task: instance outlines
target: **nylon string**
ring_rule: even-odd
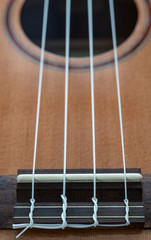
[[[92,121],[92,143],[93,161],[93,196],[92,200],[94,204],[94,211],[93,218],[95,226],[99,225],[98,224],[97,217],[98,206],[97,204],[98,200],[96,197],[96,158],[95,139],[95,112],[94,93],[94,72],[93,53],[93,11],[92,0],[87,0],[88,12],[88,20],[89,38],[89,45],[90,63],[90,73],[91,91],[91,103]]]
[[[125,194],[125,199],[127,199],[127,189],[126,172],[125,155],[124,139],[123,128],[122,114],[121,101],[120,87],[119,74],[118,58],[117,51],[117,46],[116,31],[115,22],[114,5],[113,0],[109,0],[110,12],[111,23],[112,37],[113,42],[114,58],[115,66],[116,80],[117,90],[118,102],[119,114],[120,128],[121,136],[122,154],[123,164],[124,176]]]
[[[18,224],[14,224],[13,227],[15,229],[24,228],[21,233],[17,235],[17,239],[24,232],[29,228],[52,229],[63,229],[67,227],[76,228],[86,228],[100,226],[116,227],[121,226],[126,226],[130,224],[129,219],[129,208],[127,196],[126,166],[125,161],[124,137],[123,132],[122,114],[121,105],[119,74],[117,48],[116,32],[115,21],[114,4],[113,0],[109,0],[110,15],[111,21],[112,34],[114,54],[115,67],[117,90],[118,102],[119,114],[121,137],[122,153],[123,161],[124,179],[125,197],[124,201],[126,214],[125,215],[126,224],[103,225],[98,223],[97,217],[98,205],[98,200],[96,197],[96,165],[95,142],[95,116],[94,93],[94,74],[93,51],[93,11],[92,0],[87,0],[88,8],[88,18],[89,40],[90,66],[91,95],[92,124],[92,135],[93,167],[93,196],[92,200],[94,204],[93,211],[93,219],[94,223],[89,225],[83,224],[68,224],[66,220],[67,201],[66,194],[66,166],[67,144],[67,129],[68,107],[68,93],[69,71],[69,61],[70,39],[70,29],[71,7],[71,0],[66,0],[66,25],[65,54],[66,58],[65,67],[65,98],[64,121],[64,155],[63,164],[64,168],[63,173],[63,192],[61,196],[62,200],[62,212],[61,216],[62,220],[62,224],[35,224],[33,220],[34,202],[35,204],[34,193],[34,182],[36,159],[37,146],[38,130],[39,121],[40,105],[42,84],[43,72],[44,60],[44,56],[46,37],[46,33],[48,16],[49,0],[45,0],[44,2],[43,23],[42,36],[41,57],[40,61],[39,84],[38,92],[37,109],[36,123],[35,134],[35,140],[33,161],[32,184],[32,196],[30,200],[31,203],[29,217],[31,223]]]
[[[42,35],[41,46],[41,52],[40,63],[39,80],[38,92],[37,105],[36,123],[35,130],[35,136],[34,149],[33,162],[32,179],[32,190],[30,202],[31,202],[30,219],[30,224],[19,234],[15,237],[17,238],[22,235],[23,231],[24,232],[33,225],[33,221],[32,216],[34,209],[34,205],[35,201],[34,196],[34,182],[35,170],[36,160],[37,148],[38,132],[39,122],[40,108],[41,96],[42,84],[43,76],[44,60],[44,56],[46,40],[47,24],[48,20],[48,16],[49,0],[45,0],[44,2],[43,17]]]
[[[117,51],[117,41],[116,32],[115,15],[114,4],[114,0],[109,0],[109,4],[110,14],[111,25],[112,37],[114,54],[115,70],[116,78],[117,92],[118,104],[119,114],[120,128],[121,138],[122,156],[123,163],[124,179],[124,185],[125,197],[124,201],[126,208],[126,213],[125,217],[126,223],[127,225],[131,224],[129,222],[128,215],[129,209],[127,195],[127,187],[126,170],[125,154],[124,139],[123,126],[122,115],[121,98],[120,89],[119,72],[118,56]]]
[[[40,111],[41,95],[42,85],[43,77],[44,59],[45,48],[46,40],[47,25],[48,19],[48,18],[49,0],[45,0],[44,3],[43,21],[42,32],[42,38],[41,43],[42,41],[40,63],[39,80],[38,92],[37,107],[36,123],[35,134],[34,152],[33,160],[33,164],[32,181],[32,199],[34,199],[34,183],[35,167],[36,163],[37,147],[38,134],[39,122]]]
[[[66,60],[65,65],[65,103],[64,120],[64,158],[63,163],[64,161],[63,167],[64,165],[63,178],[63,196],[67,195],[66,194],[66,167],[67,149],[67,132],[68,114],[68,95],[69,71],[69,58],[70,40],[70,24],[71,6],[71,0],[66,0],[66,29],[65,52],[65,56]]]
[[[65,49],[65,60],[66,58],[65,67],[65,100],[64,119],[64,151],[63,170],[63,193],[61,196],[63,205],[62,206],[63,211],[61,216],[62,220],[62,227],[63,229],[67,226],[66,217],[67,204],[66,191],[66,169],[67,151],[67,132],[68,114],[68,94],[69,76],[69,59],[70,41],[70,26],[71,8],[71,0],[66,0],[66,24]]]

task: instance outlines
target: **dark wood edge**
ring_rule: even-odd
[[[14,205],[16,201],[16,176],[14,175],[0,175],[0,228],[7,229],[11,229],[12,227],[13,219]],[[143,174],[142,184],[143,188],[143,197],[145,216],[145,223],[144,228],[147,229],[151,229],[151,174]]]
[[[61,169],[36,169],[35,172],[37,174],[62,174],[63,172],[63,170]],[[121,168],[117,168],[119,169],[96,169],[96,173],[123,173],[123,169]],[[93,173],[93,170],[91,169],[66,169],[67,173],[82,173],[84,174],[89,173]],[[140,173],[141,175],[141,169],[139,168],[127,168],[127,173]],[[18,175],[21,174],[32,174],[32,170],[30,169],[19,169],[18,171]]]
[[[99,201],[98,206],[99,206],[98,211],[98,220],[100,224],[125,224],[125,204],[120,202],[113,203],[113,202],[104,203]],[[35,223],[39,223],[52,224],[50,223],[61,224],[62,222],[61,218],[62,208],[62,204],[58,203],[45,203],[41,204],[35,203],[35,208],[33,217]],[[68,223],[73,224],[79,224],[77,223],[86,224],[93,224],[93,203],[91,202],[86,203],[82,202],[78,204],[76,203],[68,203],[67,214],[67,219]],[[130,203],[129,210],[129,219],[131,223],[128,227],[144,227],[145,220],[144,215],[144,209],[142,203]],[[14,209],[14,224],[24,223],[28,223],[29,221],[30,203],[16,203]]]

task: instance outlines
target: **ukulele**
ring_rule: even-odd
[[[148,0],[110,1],[90,0],[85,1],[87,11],[82,19],[86,19],[88,31],[87,42],[76,39],[75,43],[70,38],[79,27],[81,35],[84,30],[82,21],[76,26],[74,18],[81,10],[82,16],[82,2],[71,0],[53,2],[48,0],[41,1],[1,0],[0,8],[3,18],[1,25],[1,42],[0,115],[1,123],[0,134],[1,138],[0,145],[1,160],[0,177],[1,181],[0,188],[0,234],[3,239],[28,238],[53,238],[74,237],[116,239],[136,236],[141,239],[149,238],[151,225],[151,194],[150,155],[151,131],[150,114],[151,110],[150,103],[151,98],[150,61],[151,2]],[[43,11],[41,29],[41,41],[31,40],[30,35],[34,29],[28,31],[34,22],[38,24],[31,14],[27,15],[31,21],[26,32],[26,24],[23,17],[29,8],[38,3]],[[100,14],[100,8],[110,23],[110,29],[111,41],[105,40],[105,50],[101,50],[96,47],[99,41],[95,41],[95,21],[99,27],[97,18]],[[128,35],[125,40],[117,38],[117,28],[120,23],[116,18],[119,4],[123,7],[127,17],[132,15],[131,8],[133,8],[135,17],[133,27],[129,28]],[[58,28],[53,28],[54,20],[58,15],[56,6],[64,13],[65,21],[65,54],[62,56],[62,42],[57,41],[47,42],[47,32],[56,33],[63,21],[61,17],[57,22]],[[75,50],[70,53],[70,43]],[[51,25],[47,24],[51,21],[51,15],[53,19]],[[127,3],[130,8],[126,12]],[[105,5],[107,9],[108,15],[106,15]],[[105,21],[101,26],[105,25]]]

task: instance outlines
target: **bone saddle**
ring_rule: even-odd
[[[1,176],[1,190],[0,201],[1,207],[0,228],[11,228],[16,226],[19,224],[29,224],[30,203],[32,183],[32,170],[18,170],[18,176]],[[122,169],[98,169],[96,173],[96,190],[98,202],[97,217],[98,223],[98,227],[105,227],[116,224],[121,225],[125,223],[125,209],[126,207],[124,201],[124,175]],[[62,198],[61,200],[63,176],[62,170],[36,170],[34,182],[35,188],[35,202],[33,214],[33,218],[34,224],[44,225],[48,226],[51,224],[61,224],[62,220],[61,216],[63,211],[62,208]],[[91,170],[82,169],[80,170],[67,170],[66,177],[66,195],[67,199],[66,220],[69,225],[83,224],[88,225],[93,224],[94,204],[92,200],[93,188],[93,174]],[[127,178],[127,192],[129,201],[128,208],[129,227],[151,228],[151,198],[150,196],[151,176],[146,174],[141,175],[141,169],[127,169],[126,180]],[[8,190],[1,191],[6,188]]]

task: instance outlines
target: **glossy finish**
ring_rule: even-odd
[[[0,174],[17,174],[17,169],[21,168],[26,169],[32,168],[32,164],[36,110],[38,80],[39,66],[23,56],[16,50],[7,38],[7,35],[1,20],[0,29],[0,44],[1,48],[0,63],[0,155],[1,157]],[[149,38],[145,45],[130,58],[121,63],[119,67],[120,73],[121,94],[124,132],[126,159],[126,165],[130,168],[141,168],[143,173],[151,173],[151,163],[150,159],[151,153],[151,63],[151,41]],[[37,168],[50,169],[59,168],[63,168],[63,143],[64,111],[64,72],[54,69],[44,68],[44,75],[42,93],[36,169]],[[113,168],[122,167],[121,147],[116,87],[114,66],[95,71],[94,75],[95,81],[95,101],[96,123],[96,152],[97,168]],[[68,130],[68,141],[67,168],[92,168],[92,151],[91,118],[90,89],[90,79],[88,70],[83,72],[70,72],[69,81],[69,107]],[[21,239],[75,239],[100,239],[101,237],[106,240],[116,239],[150,239],[151,232],[147,231],[142,232],[139,230],[124,230],[98,231],[94,229],[90,230],[46,231],[35,230],[28,231]],[[145,23],[145,10],[143,3],[147,0],[136,0],[139,11],[139,15],[138,24],[132,36],[123,44],[118,48],[120,53],[140,37],[140,31],[143,27]],[[20,3],[24,1],[17,0],[13,19],[13,23],[16,27],[21,40],[27,47],[31,48],[39,54],[39,49],[30,42],[21,30],[19,20]],[[0,239],[15,239],[16,231],[0,231]],[[52,60],[61,61],[64,65],[64,59],[53,54],[46,53],[46,57]],[[89,59],[71,59],[70,63],[84,64],[88,64]],[[6,5],[8,1],[0,0],[0,8],[1,18],[4,13]],[[99,59],[106,59],[106,56],[113,57],[113,53],[109,52],[103,55],[95,57],[95,63]]]

